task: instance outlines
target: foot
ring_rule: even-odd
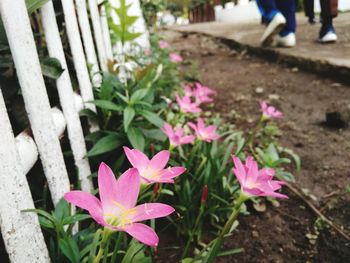
[[[337,41],[337,36],[335,30],[332,26],[325,28],[321,28],[321,29],[319,37],[319,42],[324,43],[333,43]]]
[[[311,25],[317,24],[316,23],[316,22],[315,18],[312,17],[308,19],[308,23]]]
[[[286,19],[285,18],[281,13],[277,13],[270,22],[267,26],[267,27],[260,41],[262,46],[270,46],[273,42],[275,36],[282,30],[286,23]]]
[[[294,47],[296,44],[296,37],[294,32],[291,32],[284,36],[282,36],[278,35],[276,38],[276,45],[282,47],[289,47],[287,48]]]

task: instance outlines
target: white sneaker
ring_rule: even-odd
[[[285,18],[281,13],[277,13],[273,18],[266,28],[264,33],[260,41],[262,46],[270,46],[273,42],[274,36],[280,32],[282,30],[286,23],[286,19]]]
[[[289,47],[287,48],[294,47],[296,44],[296,38],[295,33],[292,33],[292,32],[287,35],[282,37],[278,35],[276,38],[276,45],[282,47]]]
[[[324,36],[319,39],[320,42],[323,43],[332,43],[337,41],[337,36],[335,32],[331,30],[327,32]]]

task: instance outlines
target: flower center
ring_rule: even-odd
[[[142,177],[153,180],[158,179],[159,179],[160,175],[159,171],[153,169],[148,166],[147,167],[147,168],[142,171],[141,174]]]
[[[133,216],[138,213],[136,208],[127,209],[121,204],[113,200],[112,202],[116,207],[116,209],[114,213],[107,213],[103,215],[106,217],[106,222],[112,226],[121,227],[123,228],[125,225],[132,224],[132,216]]]

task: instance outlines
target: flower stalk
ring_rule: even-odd
[[[244,202],[250,198],[248,197],[241,192],[240,191],[240,195],[229,218],[225,224],[218,237],[214,242],[213,246],[210,249],[206,258],[203,262],[208,263],[213,263],[215,259],[219,253],[224,241],[225,236],[227,235],[232,227],[233,224],[237,218],[241,207]]]
[[[101,260],[105,250],[107,246],[108,241],[111,231],[109,229],[105,228],[102,234],[102,239],[100,245],[99,250],[96,256],[93,261],[93,263],[99,263]]]

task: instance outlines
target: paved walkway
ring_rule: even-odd
[[[333,73],[342,75],[342,78],[347,78],[350,82],[350,12],[340,14],[334,21],[339,40],[337,43],[324,45],[317,43],[318,32],[321,24],[310,25],[306,22],[306,18],[302,15],[298,13],[297,46],[293,48],[263,48],[259,46],[259,40],[265,28],[259,24],[259,21],[253,21],[249,23],[241,24],[223,23],[216,22],[192,24],[184,26],[175,26],[170,28],[173,30],[191,33],[200,33],[220,38],[230,44],[236,47],[245,47],[258,54],[263,55],[270,59],[275,59],[282,60],[296,64],[298,66],[311,70],[315,69],[320,72],[328,73],[332,71]]]

